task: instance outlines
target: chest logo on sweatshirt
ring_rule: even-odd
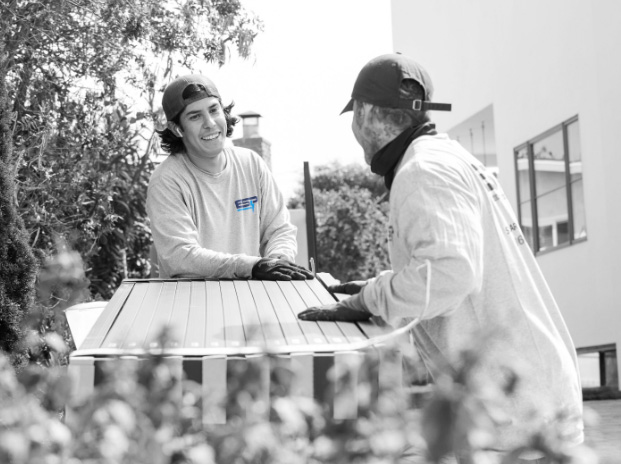
[[[238,212],[251,209],[254,213],[255,208],[255,204],[259,201],[258,200],[257,196],[247,197],[249,198],[240,199],[235,201],[235,205]]]

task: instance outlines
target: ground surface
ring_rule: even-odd
[[[585,429],[586,442],[594,448],[598,453],[601,459],[600,464],[621,464],[621,400],[604,400],[600,401],[588,401],[584,403],[587,422]],[[597,413],[597,423],[589,424],[590,411]]]
[[[599,457],[599,464],[621,464],[621,399],[615,400],[606,400],[588,401],[584,402],[585,420],[585,439],[587,444],[596,451]],[[424,396],[430,393],[429,385],[424,387],[414,387],[413,390],[423,394],[414,399],[414,404],[419,407],[425,402]],[[450,464],[454,464],[454,461],[448,461]]]

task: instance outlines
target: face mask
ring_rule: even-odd
[[[413,140],[424,135],[436,135],[435,124],[430,122],[406,129],[393,140],[377,152],[374,156],[371,163],[371,169],[373,173],[383,176],[387,188],[389,191],[395,176],[395,171],[398,163]]]

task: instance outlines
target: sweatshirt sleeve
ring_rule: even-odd
[[[148,189],[147,202],[147,212],[150,219],[152,233],[159,260],[162,277],[234,278],[247,278],[251,277],[253,265],[261,258],[242,254],[231,254],[219,252],[201,247],[197,228],[190,213],[191,194],[184,195],[183,187],[174,179],[164,176],[154,176],[150,182]]]
[[[424,319],[448,315],[454,310],[472,293],[482,287],[482,231],[480,205],[464,181],[437,173],[418,170],[409,184],[411,188],[395,210],[394,233],[393,240],[400,240],[408,254],[408,263],[397,272],[386,272],[369,281],[363,290],[364,301],[371,312],[394,324],[401,319],[418,317]],[[429,281],[429,300],[427,308],[427,287]]]
[[[297,228],[291,223],[289,211],[287,210],[283,196],[275,182],[274,178],[263,160],[259,160],[261,189],[262,195],[260,247],[261,255],[267,257],[280,257],[288,260],[294,262],[297,252],[297,243],[296,236]]]

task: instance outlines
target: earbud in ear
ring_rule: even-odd
[[[177,136],[181,138],[182,136],[183,138],[183,134],[180,128],[174,122],[170,121],[169,121],[167,125],[168,129],[172,132]]]

